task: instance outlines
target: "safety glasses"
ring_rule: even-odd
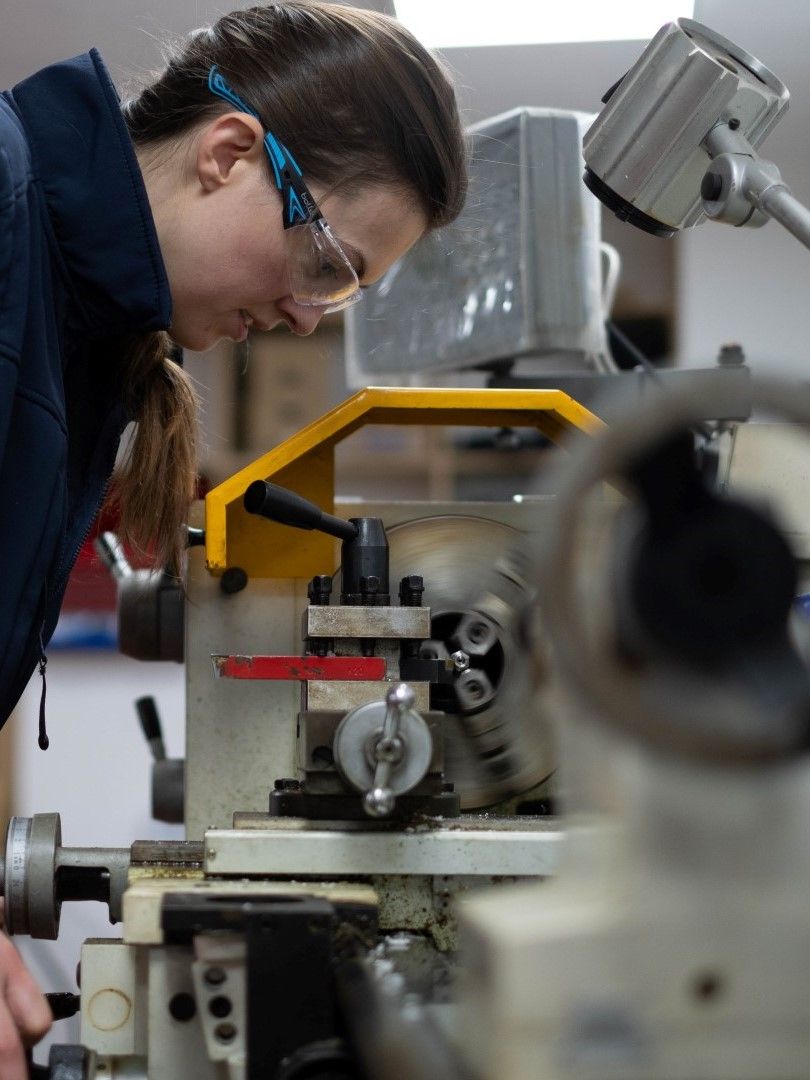
[[[264,145],[271,163],[275,183],[282,199],[286,266],[291,297],[298,305],[321,308],[325,314],[345,309],[360,300],[362,296],[357,273],[325,220],[304,181],[301,169],[288,149],[270,131],[265,132]],[[211,67],[207,83],[211,92],[237,108],[261,121],[259,114],[232,90],[216,66]]]

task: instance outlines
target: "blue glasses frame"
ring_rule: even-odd
[[[291,152],[271,132],[265,131],[264,145],[272,166],[275,183],[282,197],[283,207],[283,224],[285,229],[319,220],[322,215],[303,178],[302,171]],[[234,92],[215,64],[209,71],[208,86],[212,93],[262,122],[257,112]]]

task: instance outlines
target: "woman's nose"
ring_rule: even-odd
[[[322,308],[304,306],[296,303],[290,296],[277,301],[276,306],[287,322],[292,332],[300,336],[307,336],[313,332],[323,317],[324,312]]]

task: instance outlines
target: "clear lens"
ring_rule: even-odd
[[[330,311],[340,310],[359,300],[361,296],[357,274],[325,221],[319,220],[286,229],[287,265],[291,294],[296,303],[306,306],[318,306]]]

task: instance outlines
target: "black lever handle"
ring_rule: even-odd
[[[155,760],[160,761],[165,760],[166,754],[161,725],[154,697],[146,696],[136,700],[135,705],[143,732],[149,745]]]
[[[317,530],[344,540],[352,540],[358,536],[358,527],[351,522],[326,513],[315,504],[284,488],[266,481],[259,480],[252,483],[245,491],[243,503],[246,510],[250,513],[265,517],[276,522],[305,530]]]

